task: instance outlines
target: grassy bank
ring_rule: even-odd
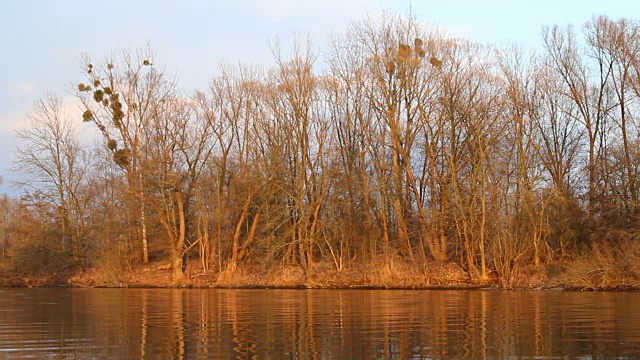
[[[640,290],[640,243],[630,241],[611,246],[595,243],[572,257],[562,257],[540,262],[536,265],[529,259],[514,263],[508,272],[499,273],[492,271],[487,279],[472,278],[467,271],[455,263],[441,263],[432,261],[412,262],[399,256],[373,259],[367,262],[353,262],[339,270],[333,262],[318,262],[313,264],[311,276],[307,277],[299,266],[280,264],[266,264],[262,262],[245,263],[232,272],[225,268],[206,271],[196,259],[189,261],[183,282],[175,282],[172,278],[172,272],[168,261],[156,261],[145,265],[128,264],[115,258],[104,256],[100,262],[88,267],[75,266],[68,261],[49,262],[47,266],[31,266],[23,261],[0,263],[0,286],[27,286],[128,287],[183,287],[206,288],[212,287],[239,288],[253,287],[272,288],[468,288],[489,287],[513,289],[562,288],[573,290]]]
[[[61,271],[39,276],[26,276],[6,271],[2,286],[66,286],[89,287],[193,287],[197,288],[220,287],[229,288],[233,287],[248,288],[262,287],[267,288],[395,288],[468,287],[481,285],[472,283],[466,273],[456,265],[431,263],[420,265],[411,265],[398,260],[379,266],[354,266],[348,269],[337,270],[329,263],[316,263],[309,279],[298,266],[283,265],[269,268],[255,264],[238,267],[235,272],[225,271],[204,271],[199,263],[191,262],[185,272],[185,280],[181,282],[173,282],[168,262],[155,262],[126,269],[116,269],[101,267],[85,269],[74,269],[68,268]]]
[[[365,265],[354,265],[347,269],[338,270],[330,263],[316,263],[309,279],[298,266],[282,265],[268,268],[258,265],[247,265],[237,268],[235,272],[225,271],[204,271],[198,262],[191,262],[186,270],[185,281],[173,282],[167,262],[156,262],[124,269],[101,267],[88,268],[70,267],[35,276],[20,274],[6,267],[0,268],[2,275],[1,286],[36,287],[41,286],[108,287],[141,287],[246,288],[412,288],[420,289],[439,288],[471,289],[483,287],[531,289],[562,288],[573,290],[640,290],[640,268],[632,266],[640,257],[636,258],[637,252],[615,252],[594,248],[589,253],[574,259],[553,262],[538,266],[523,266],[513,271],[508,280],[498,278],[494,272],[486,281],[472,280],[466,271],[456,264],[429,262],[421,264],[412,264],[399,259]]]

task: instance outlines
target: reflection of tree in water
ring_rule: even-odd
[[[41,357],[51,353],[88,358],[150,358],[255,359],[267,357],[277,359],[359,358],[368,359],[441,358],[501,358],[510,356],[565,357],[598,357],[603,355],[627,358],[640,350],[640,328],[639,295],[632,293],[587,293],[512,291],[430,291],[288,290],[90,289],[25,289],[11,291],[24,293],[26,297],[13,296],[0,288],[0,334],[0,349],[18,349],[8,355]]]
[[[233,336],[232,342],[234,347],[233,350],[237,358],[248,359],[256,355],[256,348],[257,344],[253,341],[255,337],[251,329],[251,322],[247,319],[243,317],[242,304],[238,302],[237,292],[229,292],[226,298],[227,302],[227,314],[231,328],[231,332]]]

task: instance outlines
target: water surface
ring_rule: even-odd
[[[110,358],[133,359],[141,358],[238,359],[348,359],[519,358],[601,358],[632,359],[640,356],[640,293],[588,293],[553,291],[424,291],[380,290],[249,290],[141,289],[0,289],[0,358]]]

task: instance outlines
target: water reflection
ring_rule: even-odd
[[[0,289],[0,358],[28,357],[126,358],[346,359],[501,358],[505,357],[634,358],[640,353],[640,293],[584,293],[521,291],[427,291],[247,290],[59,289]]]

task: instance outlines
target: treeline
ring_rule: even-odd
[[[309,277],[316,262],[331,262],[337,270],[400,258],[412,263],[451,262],[459,264],[475,281],[486,281],[493,271],[505,284],[520,267],[573,258],[587,251],[614,249],[634,243],[639,233],[640,159],[638,111],[640,103],[640,22],[630,19],[593,18],[580,30],[552,25],[542,29],[543,50],[536,53],[513,46],[490,46],[450,37],[409,17],[386,15],[353,24],[346,33],[334,36],[321,60],[307,41],[294,42],[286,51],[276,46],[273,68],[222,64],[207,90],[185,95],[149,51],[128,52],[97,62],[83,56],[84,74],[75,91],[83,109],[67,114],[60,98],[52,95],[33,104],[28,125],[16,133],[21,142],[15,154],[15,167],[27,180],[21,184],[25,195],[19,200],[3,199],[2,237],[2,258],[20,268],[43,267],[58,258],[91,266],[109,261],[129,265],[157,260],[171,260],[174,279],[181,280],[187,260],[198,264],[206,272],[232,272],[246,264],[297,264]],[[78,138],[78,127],[83,121],[99,132],[97,144],[89,146]]]

